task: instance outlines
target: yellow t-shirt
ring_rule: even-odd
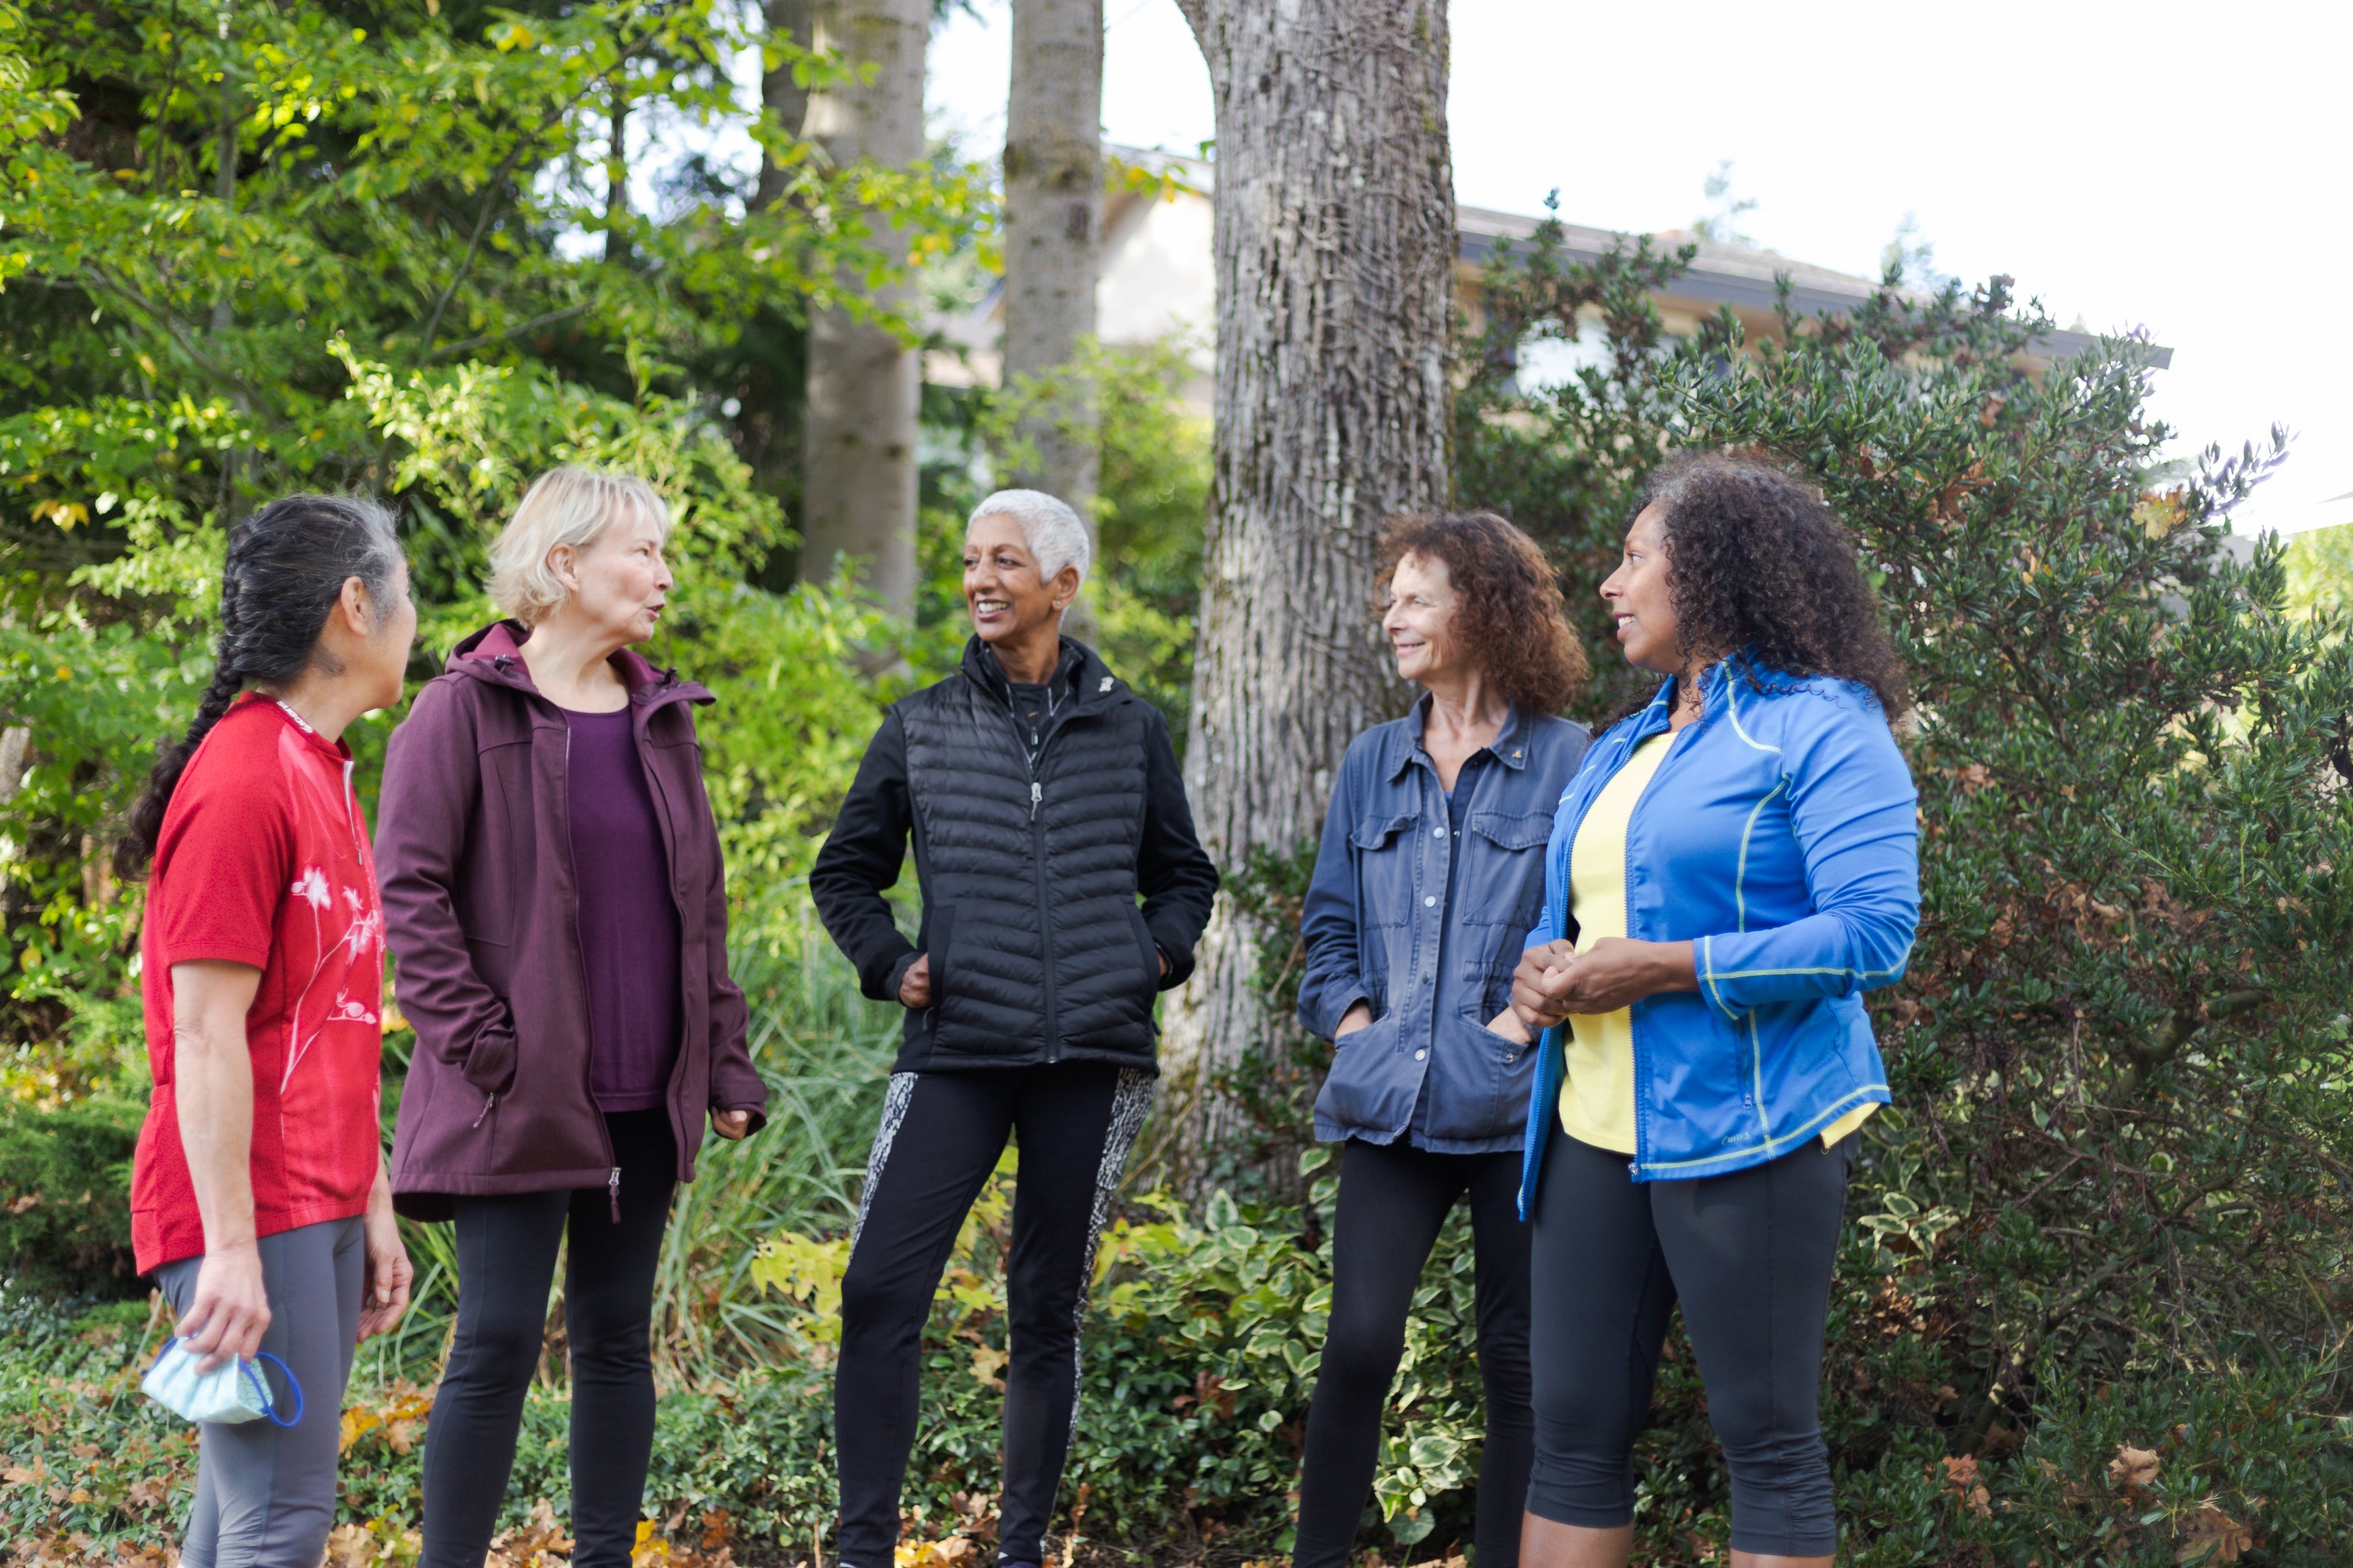
[[[1574,950],[1582,954],[1602,939],[1627,935],[1626,840],[1632,811],[1672,747],[1676,731],[1664,731],[1643,742],[1599,795],[1579,825],[1570,856],[1570,909],[1579,927]],[[1565,1048],[1566,1074],[1558,1102],[1561,1128],[1568,1135],[1592,1146],[1631,1155],[1637,1151],[1630,1008],[1604,1015],[1570,1015]],[[1825,1145],[1834,1144],[1866,1121],[1878,1106],[1867,1103],[1839,1118],[1822,1134]]]

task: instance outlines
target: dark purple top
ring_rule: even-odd
[[[590,1085],[596,1105],[607,1113],[664,1106],[681,1041],[681,931],[659,819],[635,741],[631,709],[607,713],[565,712],[570,733],[566,800],[577,893],[576,918],[592,1029]]]

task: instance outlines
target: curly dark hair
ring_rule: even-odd
[[[1752,686],[1774,672],[1795,677],[1827,676],[1870,689],[1891,721],[1910,708],[1909,687],[1849,531],[1838,521],[1819,489],[1764,458],[1744,454],[1686,452],[1669,458],[1646,481],[1633,515],[1655,505],[1661,509],[1679,642],[1685,649],[1741,655],[1738,667]]]
[[[1585,651],[1568,622],[1556,572],[1535,542],[1515,526],[1490,511],[1403,515],[1388,520],[1379,539],[1376,599],[1388,588],[1398,565],[1408,554],[1442,562],[1459,599],[1454,635],[1510,701],[1526,712],[1558,712],[1589,672]]]

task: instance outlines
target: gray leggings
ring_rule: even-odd
[[[310,1225],[260,1238],[259,1247],[271,1319],[260,1347],[282,1359],[301,1384],[304,1408],[300,1421],[288,1429],[265,1421],[201,1424],[198,1487],[181,1550],[181,1568],[318,1568],[335,1513],[341,1405],[356,1343],[365,1257],[363,1220],[355,1217]],[[175,1313],[184,1313],[194,1296],[201,1257],[164,1264],[155,1274]],[[288,1398],[281,1378],[263,1363],[275,1401]]]

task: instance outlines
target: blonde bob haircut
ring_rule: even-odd
[[[549,564],[549,557],[559,545],[584,552],[632,510],[651,520],[666,542],[671,521],[665,502],[647,480],[624,473],[569,465],[545,471],[530,486],[512,518],[491,547],[488,593],[501,612],[533,627],[563,605],[570,592]]]

